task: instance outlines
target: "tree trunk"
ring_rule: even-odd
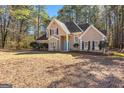
[[[21,39],[22,33],[22,29],[24,20],[21,20],[20,23],[20,28],[17,41],[17,47],[15,48],[20,49],[20,44],[22,37]]]

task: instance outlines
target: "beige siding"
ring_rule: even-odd
[[[79,38],[79,36],[81,32],[75,32],[77,33],[72,33],[70,36],[70,49],[73,50],[80,50],[80,48],[76,48],[72,46],[75,44],[75,40],[74,39],[76,34]],[[79,39],[78,42],[80,45]],[[80,47],[80,46],[79,45],[79,47]]]
[[[61,25],[58,25],[56,21],[54,21],[47,30],[48,36],[49,39],[50,35],[50,29],[54,29],[58,28],[58,33],[59,37],[61,35],[66,35],[65,31],[59,26]]]
[[[82,43],[81,42],[84,41],[85,43],[84,47],[85,45],[84,50],[87,50],[88,48],[88,43],[86,42],[90,41],[91,44],[90,45],[91,48],[89,49],[92,50],[92,41],[93,41],[97,42],[95,44],[95,50],[99,50],[99,43],[103,38],[103,37],[97,30],[96,32],[96,28],[95,30],[92,26],[87,32],[81,33],[85,35],[82,36],[80,40],[81,40],[80,45],[80,49],[81,49]],[[84,34],[84,33],[85,33],[86,34]]]
[[[92,41],[95,40],[95,41],[99,41],[102,40],[103,38],[101,34],[99,34],[97,31],[95,31],[95,29],[93,29],[92,27],[85,33],[85,35],[84,34],[82,38],[83,41]],[[83,33],[82,34],[83,34]]]
[[[51,38],[49,41],[49,51],[58,51],[59,49],[59,40],[55,39],[56,38]]]

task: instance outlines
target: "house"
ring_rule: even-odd
[[[99,45],[101,41],[106,40],[106,36],[100,31],[95,27],[92,25],[87,24],[89,23],[83,24],[77,24],[74,22],[66,22],[64,23],[56,19],[53,19],[48,26],[46,31],[46,35],[44,35],[38,39],[41,42],[47,42],[49,46],[48,49],[50,51],[75,51],[73,50],[80,51],[87,51],[87,50],[92,51],[96,51],[98,50],[99,52],[100,48],[99,50]],[[77,44],[77,47],[73,46],[76,44]]]

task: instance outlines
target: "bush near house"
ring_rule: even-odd
[[[30,43],[30,47],[32,47],[34,49],[40,49],[40,47],[38,43],[36,42],[32,42]]]
[[[47,43],[43,43],[31,42],[30,44],[30,48],[31,47],[36,50],[44,50],[48,49],[48,44]]]
[[[73,46],[76,48],[80,47],[79,46],[78,42],[77,44],[76,42]]]

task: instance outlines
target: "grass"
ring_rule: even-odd
[[[11,87],[36,87],[34,88],[43,87],[123,87],[124,81],[123,79],[124,75],[123,73],[124,71],[123,59],[117,58],[112,58],[111,56],[107,57],[108,56],[92,55],[87,55],[86,53],[82,54],[78,53],[65,53],[53,52],[31,51],[11,52],[1,52],[0,50],[0,84],[9,84],[13,86]]]

